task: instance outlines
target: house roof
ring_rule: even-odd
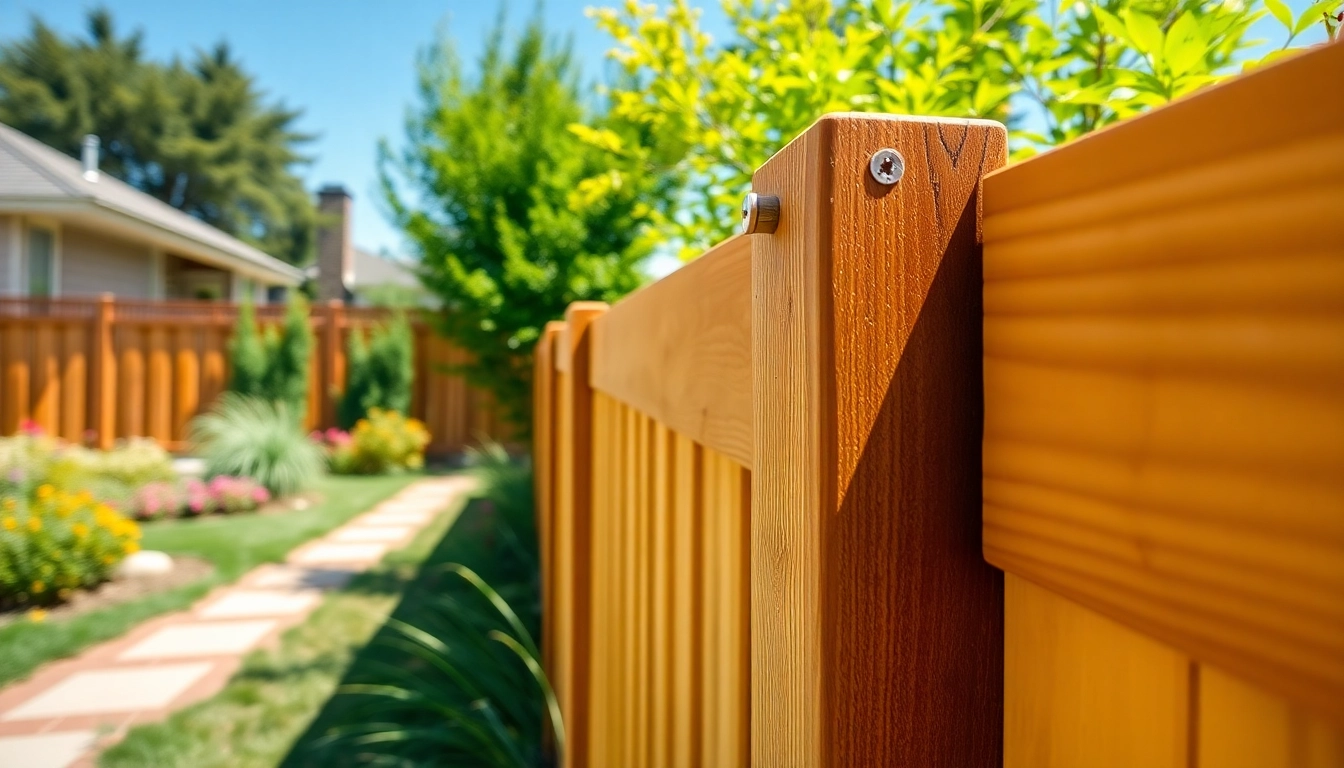
[[[352,290],[379,285],[394,285],[417,289],[421,287],[421,283],[414,273],[411,264],[355,248],[353,254],[351,274],[347,280],[347,288]]]
[[[4,124],[0,124],[0,211],[43,212],[92,212],[148,227],[165,236],[175,249],[186,251],[188,255],[228,267],[274,283],[297,285],[302,279],[303,271],[104,173],[99,174],[96,181],[85,180],[80,162]]]

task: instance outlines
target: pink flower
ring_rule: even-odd
[[[45,431],[41,425],[32,419],[24,419],[20,422],[19,431],[26,435],[35,437],[43,435]]]

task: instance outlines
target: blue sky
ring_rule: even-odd
[[[397,231],[388,224],[376,199],[375,145],[382,136],[398,142],[405,108],[414,100],[414,56],[442,30],[455,38],[465,59],[473,59],[505,3],[499,0],[107,0],[122,33],[137,28],[144,31],[148,56],[165,59],[226,40],[269,94],[305,111],[299,127],[318,136],[306,149],[316,160],[305,172],[310,189],[333,181],[344,185],[355,195],[354,238],[359,247],[401,255],[407,252]],[[543,10],[550,32],[573,37],[574,50],[589,82],[600,74],[610,42],[583,13],[588,5],[616,4],[622,0],[546,0]],[[97,4],[86,0],[0,0],[0,40],[26,34],[31,14],[37,13],[63,34],[84,33],[87,10]],[[721,38],[727,27],[717,0],[691,0],[703,9],[707,29]],[[521,23],[535,6],[529,1],[509,3],[510,19]],[[1281,42],[1281,34],[1268,22],[1261,22],[1257,35]],[[1295,12],[1300,12],[1311,0],[1288,0]],[[654,273],[666,272],[671,265],[649,265]],[[1303,41],[1324,38],[1316,28]]]
[[[165,59],[226,40],[269,94],[305,111],[299,127],[319,136],[306,150],[317,159],[304,174],[312,190],[328,182],[340,182],[355,195],[354,238],[360,247],[400,254],[406,252],[397,231],[388,224],[376,200],[375,151],[379,137],[399,140],[405,108],[413,101],[415,53],[444,28],[458,43],[465,60],[473,59],[505,3],[495,0],[171,0],[107,0],[121,33],[142,28],[149,57]],[[543,10],[551,33],[573,36],[574,50],[589,81],[599,75],[611,41],[583,14],[587,5],[615,4],[604,0],[547,0]],[[84,33],[87,10],[98,4],[81,0],[0,0],[0,40],[26,34],[34,12],[62,33]],[[522,23],[533,10],[532,2],[508,3],[509,19]],[[724,27],[717,0],[711,0],[705,15],[711,29]]]

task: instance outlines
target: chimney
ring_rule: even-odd
[[[319,191],[319,218],[317,234],[317,256],[318,276],[317,295],[319,300],[346,299],[346,280],[352,267],[353,251],[350,235],[350,214],[352,199],[344,187],[336,184],[328,184]]]
[[[91,134],[83,136],[82,149],[82,167],[84,179],[91,182],[98,182],[99,174],[99,153],[100,141],[98,136]]]

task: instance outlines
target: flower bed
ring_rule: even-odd
[[[138,551],[139,527],[107,504],[95,500],[90,492],[69,493],[48,484],[39,485],[30,493],[23,493],[13,482],[0,487],[0,607],[19,605],[48,605],[65,599],[73,589],[91,587],[107,579],[118,562],[126,555]]]
[[[181,482],[161,481],[145,485],[137,491],[130,505],[130,511],[138,519],[145,520],[176,516],[197,516],[215,513],[233,513],[253,511],[271,499],[270,493],[262,486],[249,478],[225,476],[217,476],[207,481],[192,478]]]
[[[337,474],[388,474],[423,468],[424,452],[431,437],[422,422],[405,416],[395,411],[371,408],[365,419],[360,419],[350,433],[335,428],[311,434],[313,439],[323,445],[326,450],[331,471]]]

